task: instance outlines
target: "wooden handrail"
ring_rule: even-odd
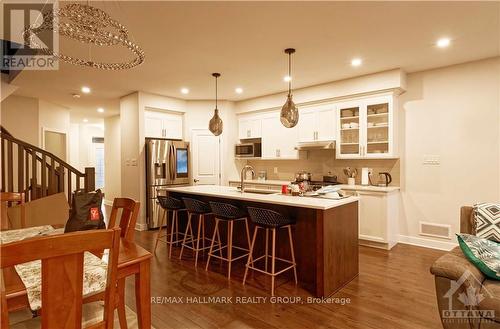
[[[51,158],[52,158],[64,167],[78,175],[83,177],[85,174],[58,157],[52,153],[49,152],[38,147],[15,138],[11,135],[7,134],[2,131],[1,133],[0,131],[0,138],[5,139],[20,145],[27,149],[41,153]]]

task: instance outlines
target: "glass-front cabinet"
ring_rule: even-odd
[[[394,107],[395,98],[391,95],[366,98],[337,104],[337,118],[338,130],[336,152],[336,157],[340,159],[348,159],[365,158],[363,159],[397,158],[397,148],[395,135],[396,129]]]

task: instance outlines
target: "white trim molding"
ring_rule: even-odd
[[[113,205],[113,201],[104,199],[103,203],[105,203],[103,204],[107,206],[111,206]]]
[[[145,223],[136,223],[135,230],[140,231],[144,231],[148,230],[147,224]]]
[[[440,250],[449,251],[459,245],[456,243],[445,241],[441,241],[433,239],[418,237],[413,236],[399,235],[399,243],[407,244],[411,245]]]

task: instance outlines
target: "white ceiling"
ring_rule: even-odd
[[[68,107],[78,113],[96,114],[96,107],[106,107],[106,114],[117,113],[119,97],[137,90],[188,99],[212,99],[214,94],[212,72],[221,72],[219,96],[224,99],[239,100],[284,91],[287,86],[282,80],[286,72],[286,57],[283,53],[283,48],[292,47],[298,49],[294,58],[294,86],[302,87],[395,68],[412,72],[500,55],[500,2],[222,2],[124,2],[91,1],[91,4],[104,10],[127,27],[133,38],[146,52],[146,62],[135,69],[121,71],[103,71],[61,63],[59,71],[24,71],[13,83],[19,86],[17,94],[39,97]],[[71,54],[88,53],[88,47],[82,48],[61,38],[61,51]],[[70,96],[83,85],[91,86],[93,92],[76,100]],[[446,49],[437,48],[434,44],[437,39],[444,36],[452,38],[452,45]],[[93,48],[93,56],[113,57],[124,53],[109,51],[102,53]],[[355,57],[363,58],[363,65],[354,69],[349,61]],[[180,87],[188,87],[191,91],[188,96],[180,93]],[[240,96],[233,91],[238,85],[245,90]]]

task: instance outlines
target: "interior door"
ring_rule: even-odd
[[[191,133],[191,147],[193,167],[193,179],[192,183],[195,185],[220,185],[221,179],[220,139],[220,136],[214,136],[209,130],[203,129],[193,129]]]

